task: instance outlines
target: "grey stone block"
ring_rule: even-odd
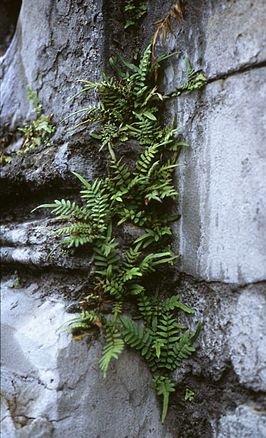
[[[232,292],[229,287],[223,286],[216,283],[206,284],[193,283],[188,279],[183,279],[179,288],[182,302],[192,307],[195,311],[195,317],[180,315],[181,321],[193,331],[195,321],[202,321],[202,329],[197,344],[197,353],[184,363],[181,369],[177,369],[175,376],[177,382],[182,382],[185,375],[191,374],[216,381],[220,380],[231,364],[239,382],[243,387],[259,392],[265,392],[266,388],[266,303],[265,284],[259,284],[247,287],[237,292]]]
[[[266,273],[265,209],[266,187],[265,179],[266,165],[264,146],[266,137],[265,128],[262,117],[266,92],[266,68],[249,71],[243,74],[209,84],[201,95],[182,97],[178,100],[177,105],[173,104],[171,112],[180,115],[180,124],[184,129],[184,133],[191,147],[185,148],[180,161],[187,164],[179,173],[180,207],[181,219],[175,230],[179,240],[179,250],[182,256],[181,269],[193,275],[209,280],[243,284],[263,280]]]
[[[266,391],[266,287],[257,285],[247,288],[241,292],[232,316],[232,326],[230,336],[230,354],[232,363],[235,371],[239,378],[240,383],[256,391]]]
[[[101,74],[101,69],[103,65],[103,41],[102,4],[101,0],[87,0],[81,3],[70,0],[65,1],[63,6],[58,2],[48,1],[44,2],[25,0],[22,5],[15,35],[11,44],[6,53],[1,59],[1,108],[1,121],[3,125],[16,126],[24,121],[31,115],[31,109],[25,93],[25,86],[29,85],[38,92],[45,112],[54,114],[54,121],[58,127],[57,136],[66,139],[71,137],[73,133],[65,128],[75,125],[75,117],[66,123],[61,122],[63,118],[80,107],[84,103],[85,108],[94,97],[82,99],[78,99],[72,102],[66,102],[81,88],[77,83],[77,79],[85,79],[96,80]]]
[[[41,437],[70,438],[74,436],[89,438],[117,438],[118,436],[132,438],[138,436],[142,438],[170,438],[174,436],[160,424],[160,409],[154,393],[150,389],[151,379],[150,374],[139,357],[133,353],[125,352],[118,362],[113,363],[105,380],[99,369],[99,360],[101,356],[101,341],[90,340],[75,341],[68,332],[64,331],[62,325],[71,318],[65,311],[65,304],[61,298],[53,296],[40,298],[42,286],[33,283],[26,288],[14,289],[9,288],[12,282],[6,281],[2,286],[2,359],[3,377],[2,381],[3,411],[2,433],[8,438]]]
[[[204,9],[204,28],[203,26],[205,44],[202,64],[208,76],[211,77],[242,69],[247,66],[255,65],[266,60],[266,47],[265,24],[266,5],[264,0],[241,0],[236,2],[220,1],[209,1]]]
[[[230,360],[229,335],[234,313],[237,297],[231,292],[230,288],[223,285],[198,283],[194,282],[189,278],[183,278],[180,283],[178,290],[182,302],[194,309],[195,315],[186,315],[181,313],[177,316],[183,324],[191,329],[193,333],[196,321],[202,322],[202,329],[197,342],[197,352],[188,360],[183,362],[182,367],[177,369],[175,373],[175,378],[177,382],[182,382],[185,376],[190,374],[204,378],[211,381],[219,381],[228,368],[228,364]]]
[[[89,272],[92,264],[92,255],[89,250],[87,256],[76,256],[69,251],[62,250],[61,243],[62,239],[54,233],[58,229],[62,226],[55,220],[36,220],[18,224],[6,225],[1,226],[1,239],[2,247],[1,252],[2,264],[21,265],[25,265],[42,268],[50,267],[68,269],[77,269]]]
[[[258,64],[263,64],[266,60],[266,39],[264,30],[266,7],[264,0],[240,0],[236,1],[216,0],[194,0],[185,3],[185,17],[175,27],[175,34],[168,34],[166,46],[172,52],[177,51],[176,56],[169,61],[175,75],[176,83],[182,78],[180,74],[180,61],[187,55],[196,69],[203,69],[209,79],[233,73]],[[167,51],[164,44],[159,47],[162,52]],[[154,10],[154,5],[150,4],[150,10]]]
[[[242,405],[237,408],[234,413],[223,416],[220,420],[219,425],[218,431],[217,438],[262,438],[266,436],[266,420],[265,413],[261,412],[254,407],[250,406]]]

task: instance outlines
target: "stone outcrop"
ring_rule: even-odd
[[[200,319],[204,324],[197,353],[174,374],[179,390],[172,400],[165,425],[161,426],[159,403],[150,388],[151,378],[143,362],[132,352],[124,352],[119,362],[114,362],[105,380],[98,369],[102,341],[94,333],[75,341],[64,326],[73,317],[79,297],[88,289],[90,282],[91,254],[65,254],[60,251],[58,238],[52,232],[57,223],[43,210],[31,211],[39,204],[64,197],[75,199],[79,187],[71,172],[75,170],[90,180],[102,173],[106,167],[89,135],[89,129],[67,130],[77,119],[61,121],[70,113],[90,104],[83,98],[67,101],[79,88],[76,79],[99,79],[113,49],[128,53],[138,44],[143,47],[150,41],[154,23],[168,10],[173,2],[148,0],[148,13],[137,31],[123,31],[122,1],[75,0],[23,0],[14,38],[0,60],[1,130],[4,136],[33,115],[25,93],[27,83],[37,91],[46,113],[53,113],[57,129],[52,147],[40,146],[27,154],[15,158],[1,169],[1,203],[3,207],[3,225],[1,229],[3,279],[2,286],[2,433],[5,438],[41,437],[120,438],[261,438],[266,435],[265,398],[266,387],[265,298],[266,245],[265,240],[265,125],[264,121],[266,62],[265,20],[265,1],[187,0],[185,18],[174,35],[168,37],[163,51],[178,51],[166,63],[161,85],[164,90],[171,91],[180,84],[184,55],[188,56],[195,68],[202,69],[209,80],[203,90],[171,100],[164,115],[169,121],[177,114],[182,134],[191,146],[183,150],[180,160],[184,165],[177,173],[181,219],[175,226],[175,248],[181,255],[176,286],[184,302],[196,309],[195,319],[183,320],[189,325]],[[186,387],[193,389],[196,398],[191,402],[183,401]],[[8,150],[16,150],[19,144],[15,140]]]

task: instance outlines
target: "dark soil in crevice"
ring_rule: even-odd
[[[213,438],[213,427],[214,423],[219,421],[220,417],[234,411],[237,406],[248,403],[259,411],[266,409],[265,393],[261,392],[256,392],[241,385],[230,364],[228,364],[228,368],[224,372],[220,380],[216,381],[199,376],[187,376],[182,383],[178,385],[178,389],[170,401],[169,417],[167,423],[177,431],[176,438]],[[187,388],[191,389],[195,394],[193,401],[185,401],[184,396]]]
[[[1,0],[0,5],[0,57],[4,54],[10,44],[15,31],[18,18],[22,3],[22,0]]]

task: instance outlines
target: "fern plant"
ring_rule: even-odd
[[[206,85],[207,80],[203,73],[200,71],[196,71],[192,66],[188,58],[186,58],[185,61],[186,72],[187,76],[187,80],[183,85],[179,87],[173,92],[168,95],[168,97],[173,97],[181,95],[182,93],[189,92],[200,89]]]
[[[39,98],[38,100],[37,92],[33,90],[27,85],[26,92],[27,96],[33,107],[35,114],[35,119],[31,122],[26,124],[18,129],[24,136],[23,143],[21,147],[16,154],[23,155],[29,151],[42,144],[46,146],[50,146],[50,139],[55,132],[55,128],[52,122],[52,115],[48,115],[44,114]]]
[[[139,24],[139,22],[145,14],[146,14],[147,10],[146,2],[142,0],[125,0],[124,5],[125,23],[124,28],[126,29],[132,27],[134,27]]]
[[[22,134],[22,143],[15,155],[21,156],[40,145],[49,146],[51,145],[51,138],[55,132],[55,127],[52,122],[52,115],[46,115],[44,112],[36,91],[32,90],[28,85],[26,88],[26,94],[35,114],[35,118],[30,122],[16,129]],[[12,163],[15,153],[4,149],[9,146],[9,143],[15,133],[9,132],[9,135],[3,137],[0,141],[0,166]]]
[[[157,393],[163,396],[162,422],[164,422],[167,413],[170,393],[175,391],[175,384],[171,381],[170,372],[180,366],[183,360],[188,358],[195,350],[194,343],[198,336],[200,329],[200,324],[198,324],[195,332],[192,336],[189,330],[185,330],[185,327],[177,323],[174,309],[178,308],[188,313],[193,313],[192,309],[180,303],[178,296],[173,296],[163,301],[153,300],[142,292],[138,300],[138,309],[144,321],[142,325],[136,323],[129,318],[121,317],[122,329],[122,333],[126,344],[140,352],[152,372],[154,385]]]
[[[100,121],[97,130],[92,135],[99,147],[99,151],[108,151],[109,159],[106,177],[88,181],[78,174],[74,173],[82,186],[79,203],[63,199],[39,206],[48,209],[65,224],[55,232],[64,237],[62,241],[65,246],[75,248],[87,245],[94,255],[94,270],[92,278],[92,291],[81,303],[81,313],[68,324],[74,332],[85,331],[97,326],[106,338],[100,365],[105,377],[112,360],[117,359],[126,345],[139,353],[151,371],[155,390],[163,398],[162,423],[167,415],[170,394],[176,390],[170,374],[196,350],[194,345],[200,330],[199,324],[193,334],[177,320],[179,312],[193,314],[193,310],[181,302],[177,294],[163,298],[152,287],[152,274],[166,265],[173,265],[177,257],[172,251],[170,246],[172,231],[170,224],[174,218],[167,209],[167,205],[178,196],[174,183],[174,170],[178,165],[176,161],[183,143],[178,134],[175,120],[172,126],[165,126],[160,116],[164,100],[185,92],[191,92],[205,84],[205,78],[189,67],[187,84],[167,96],[159,92],[155,73],[167,56],[158,57],[154,64],[152,55],[152,44],[150,44],[136,63],[131,63],[119,55],[109,60],[114,72],[114,77],[105,77],[101,82],[81,81],[83,87],[77,95],[97,91],[98,104],[78,111],[83,117],[78,125],[85,125]],[[125,245],[121,237],[124,223],[131,223],[139,230],[138,237],[132,238]],[[128,159],[124,153],[125,145],[134,147],[133,159]],[[134,303],[134,315],[125,314],[125,307],[128,302]],[[165,26],[170,26],[171,17],[177,18],[178,11],[175,7]],[[127,8],[136,2],[126,1]]]

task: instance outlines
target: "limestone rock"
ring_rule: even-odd
[[[235,371],[239,377],[240,382],[246,386],[256,391],[266,391],[266,300],[266,289],[262,286],[254,286],[245,289],[240,295],[236,306],[232,316],[232,325],[230,339],[231,360]]]
[[[34,283],[25,288],[10,288],[12,282],[6,281],[2,286],[2,368],[3,372],[2,385],[3,404],[2,417],[2,434],[7,438],[23,438],[28,436],[45,437],[63,437],[70,438],[74,435],[84,438],[100,438],[133,437],[138,436],[142,438],[172,438],[172,434],[163,428],[160,422],[160,408],[154,394],[149,388],[151,382],[150,374],[140,359],[134,354],[125,353],[118,362],[112,364],[108,377],[105,380],[99,370],[99,361],[101,354],[101,342],[96,340],[75,341],[69,333],[63,329],[66,322],[71,318],[65,311],[65,303],[57,296],[40,298],[40,287]]]
[[[181,269],[188,273],[210,281],[221,281],[241,284],[264,280],[266,263],[265,254],[266,245],[264,228],[265,206],[264,202],[266,191],[264,175],[266,170],[265,156],[263,150],[266,134],[260,119],[263,109],[266,92],[265,81],[266,69],[256,69],[238,76],[233,76],[223,81],[217,81],[208,85],[200,97],[192,96],[181,98],[177,108],[172,109],[183,114],[180,121],[191,147],[185,149],[180,160],[187,164],[179,173],[181,219],[175,229],[179,239],[179,251],[182,255]]]
[[[88,273],[92,264],[92,255],[75,256],[71,251],[62,250],[60,243],[62,239],[55,235],[55,229],[60,228],[60,224],[55,220],[36,220],[19,224],[5,225],[1,227],[2,254],[2,264],[17,264],[28,265],[35,267],[45,268],[51,266],[55,268],[73,269],[86,270]]]
[[[224,416],[220,419],[218,433],[217,438],[262,438],[266,435],[266,418],[264,413],[256,409],[256,407],[248,406],[243,405],[243,406],[238,407],[234,413]]]

